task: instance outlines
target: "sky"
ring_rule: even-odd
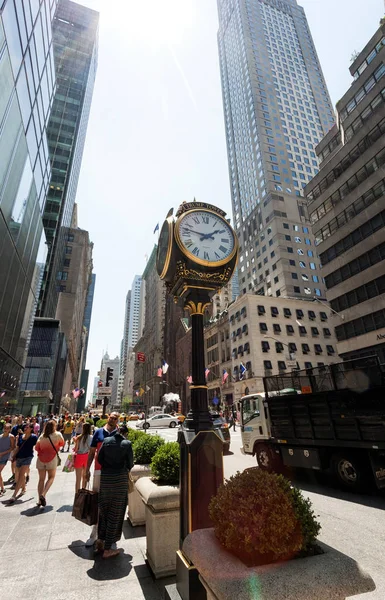
[[[113,357],[119,354],[123,333],[125,298],[136,274],[141,274],[157,239],[153,231],[158,222],[162,223],[169,209],[193,198],[219,206],[231,216],[231,208],[217,43],[218,18],[216,0],[84,0],[79,3],[100,11],[99,62],[77,195],[79,227],[88,230],[94,244],[93,259],[96,283],[87,360],[90,371],[89,393],[105,350]],[[384,12],[384,0],[302,0],[326,81],[334,105],[353,82],[348,69],[352,53],[363,48],[377,29]]]

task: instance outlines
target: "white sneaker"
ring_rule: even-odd
[[[85,542],[85,546],[88,547],[89,547],[93,546],[96,540],[96,538],[91,537]]]

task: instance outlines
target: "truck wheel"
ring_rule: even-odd
[[[367,476],[367,469],[365,469],[365,464],[361,457],[348,453],[340,453],[332,456],[331,463],[332,471],[338,482],[342,486],[353,491],[358,491],[363,487],[366,482]]]
[[[276,462],[274,454],[271,448],[267,444],[261,443],[256,446],[256,457],[259,467],[263,470],[270,472],[275,470]]]

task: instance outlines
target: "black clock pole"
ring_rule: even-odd
[[[219,485],[223,483],[223,440],[213,426],[208,408],[208,397],[205,373],[204,320],[205,309],[211,304],[211,299],[230,279],[236,266],[238,254],[238,241],[234,231],[225,219],[226,213],[210,203],[181,203],[176,215],[176,221],[172,218],[173,211],[169,210],[160,235],[157,256],[157,268],[160,278],[166,282],[167,290],[174,298],[174,302],[183,302],[184,308],[190,312],[192,332],[192,366],[191,409],[178,434],[180,447],[180,548],[177,552],[177,588],[182,600],[204,600],[206,593],[199,579],[199,573],[183,554],[183,543],[188,534],[195,530],[212,526],[208,509],[211,498],[216,495]]]
[[[192,328],[192,364],[191,409],[178,436],[180,448],[180,549],[177,553],[177,588],[183,600],[200,600],[203,589],[198,578],[198,572],[191,565],[187,565],[182,550],[183,541],[189,533],[197,529],[212,527],[212,523],[209,516],[208,507],[211,499],[216,493],[219,486],[223,481],[223,442],[213,427],[208,408],[207,386],[205,376],[205,360],[203,327],[205,310],[210,303],[210,296],[203,290],[195,290],[186,297],[185,308],[190,311]]]

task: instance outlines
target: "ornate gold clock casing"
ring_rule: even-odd
[[[174,233],[174,220],[172,216],[168,216],[163,223],[159,237],[157,254],[156,265],[158,274],[161,279],[168,280],[168,275],[173,272],[171,271],[176,268],[173,260],[175,252],[173,250],[175,246]]]
[[[168,290],[174,297],[176,301],[181,298],[185,300],[191,290],[204,290],[210,297],[228,282],[232,275],[236,266],[238,255],[238,242],[235,232],[225,218],[225,213],[220,209],[210,204],[194,202],[181,204],[176,214],[176,223],[170,216],[166,219],[162,227],[159,241],[157,259],[157,268],[159,276],[166,281]]]

